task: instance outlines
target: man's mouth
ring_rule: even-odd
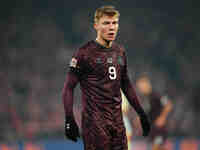
[[[113,33],[108,33],[108,35],[113,36],[115,34]]]

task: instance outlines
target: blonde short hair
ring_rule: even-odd
[[[114,8],[116,7],[112,6],[106,5],[108,6],[103,6],[99,8],[97,8],[95,12],[94,21],[95,23],[98,22],[101,17],[105,15],[110,16],[114,16],[119,17],[120,15],[119,11]]]

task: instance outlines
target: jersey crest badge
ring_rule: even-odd
[[[123,60],[121,56],[118,56],[118,63],[123,66],[124,64]]]
[[[112,57],[108,57],[110,58],[107,58],[107,63],[112,63]]]
[[[76,68],[77,64],[77,59],[76,58],[72,58],[70,62],[70,67],[72,67]]]

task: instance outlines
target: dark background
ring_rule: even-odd
[[[119,35],[117,41],[124,45],[128,53],[129,73],[134,83],[138,76],[143,73],[148,73],[152,81],[154,89],[162,94],[167,94],[172,100],[174,107],[169,120],[170,136],[200,136],[200,128],[199,110],[200,102],[199,94],[200,86],[200,72],[199,68],[200,58],[200,18],[200,2],[196,0],[170,0],[166,1],[152,0],[106,0],[96,1],[90,0],[86,1],[48,0],[2,0],[0,3],[0,103],[0,140],[33,139],[63,137],[63,127],[64,113],[61,98],[61,93],[67,69],[66,68],[74,51],[84,43],[96,37],[95,32],[92,27],[94,11],[99,7],[103,5],[114,5],[120,12],[120,26]],[[80,124],[80,91],[77,89],[75,110],[77,119]]]

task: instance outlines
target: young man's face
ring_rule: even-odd
[[[114,41],[117,35],[118,30],[119,26],[119,18],[115,16],[109,16],[106,15],[102,16],[99,20],[99,21],[94,24],[94,28],[96,29],[97,33],[97,37],[101,39],[99,40],[110,41]]]

